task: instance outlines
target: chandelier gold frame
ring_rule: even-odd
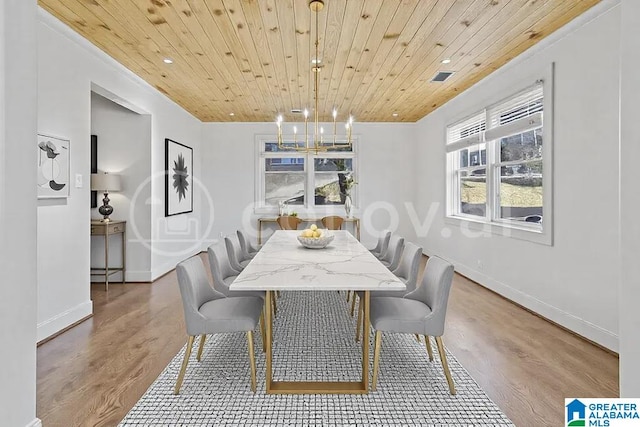
[[[280,113],[277,117],[276,122],[278,128],[277,133],[278,146],[280,149],[293,150],[307,153],[312,152],[316,153],[338,148],[352,148],[352,139],[353,117],[351,114],[345,124],[345,135],[338,137],[337,130],[337,117],[338,113],[335,107],[332,111],[333,123],[333,135],[329,137],[329,141],[325,140],[324,129],[319,124],[319,109],[318,102],[319,80],[319,74],[322,68],[320,64],[319,49],[319,18],[318,14],[324,7],[324,0],[311,0],[309,3],[309,8],[315,15],[315,56],[311,62],[313,65],[311,69],[314,79],[314,122],[312,140],[312,144],[310,144],[308,127],[309,117],[309,111],[305,108],[303,113],[304,115],[304,141],[298,141],[298,136],[297,127],[293,126],[293,142],[285,142],[283,138],[283,117]],[[298,142],[303,142],[304,146],[299,146]],[[346,138],[346,141],[342,141],[338,138]]]

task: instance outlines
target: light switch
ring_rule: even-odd
[[[75,187],[78,188],[82,188],[83,186],[83,179],[82,174],[76,174],[75,177]]]

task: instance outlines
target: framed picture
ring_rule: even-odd
[[[98,172],[97,163],[97,135],[91,135],[91,141],[90,139],[91,149],[91,174],[94,174]],[[97,191],[91,191],[91,208],[97,208]]]
[[[38,172],[37,185],[37,198],[65,198],[69,197],[70,159],[70,141],[66,139],[42,134],[38,134],[37,139],[38,150],[37,151]]]
[[[193,210],[193,150],[192,148],[167,138],[165,141],[165,216],[169,216],[192,212]]]

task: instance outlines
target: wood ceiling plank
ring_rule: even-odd
[[[149,62],[145,59],[143,64],[138,64],[129,56],[129,52],[123,51],[123,46],[131,44],[131,42],[124,40],[117,34],[112,35],[116,38],[119,39],[120,43],[104,43],[105,37],[102,33],[108,30],[100,26],[90,25],[85,18],[80,16],[69,8],[63,0],[47,0],[47,3],[41,3],[40,6],[47,11],[75,30],[82,36],[90,40],[95,45],[108,55],[132,71],[140,69],[143,74],[149,75],[152,73],[146,68],[149,67]],[[116,52],[115,56],[112,51]]]
[[[392,11],[393,2],[385,2],[384,4],[389,10],[382,9],[378,17],[368,40],[365,45],[355,70],[355,74],[351,78],[342,103],[339,107],[339,111],[345,111],[352,112],[355,106],[359,104],[359,93],[363,91],[362,85],[364,77],[370,69],[379,49],[385,39],[390,40],[397,39],[415,10],[418,2],[415,0],[402,0],[395,3],[395,10]],[[391,47],[391,43],[387,46]]]
[[[319,16],[321,25],[320,36],[320,48],[323,69],[320,75],[318,92],[321,94],[328,94],[330,89],[331,76],[333,76],[336,54],[342,33],[343,23],[347,12],[347,0],[337,0],[327,4],[325,13],[324,10]],[[313,108],[313,76],[311,71],[309,71],[309,94],[310,101],[309,106]],[[321,104],[319,99],[319,107],[321,111],[325,111],[327,107],[326,98],[325,96],[325,102]],[[315,39],[315,29],[312,29],[311,35],[312,43]],[[352,7],[351,11],[361,12],[357,7]],[[357,6],[353,1],[351,6]],[[325,23],[323,32],[322,22]],[[325,79],[326,75],[330,77]]]
[[[347,56],[346,65],[343,70],[339,82],[337,86],[338,90],[330,94],[331,98],[327,100],[329,103],[327,110],[323,111],[325,120],[330,121],[331,119],[330,113],[334,108],[343,107],[344,102],[351,103],[347,98],[347,92],[352,79],[360,72],[357,68],[368,41],[373,31],[377,32],[375,36],[381,32],[383,35],[400,2],[387,0],[383,2],[380,0],[369,0],[364,3],[361,17],[358,21],[356,31],[349,51]],[[342,109],[340,112],[344,121],[348,116],[350,111]]]
[[[80,32],[82,28],[92,28],[96,30],[93,34],[94,43],[99,43],[106,47],[108,53],[121,63],[131,62],[133,71],[142,77],[154,87],[171,98],[188,111],[191,111],[192,98],[188,95],[193,92],[189,82],[185,82],[186,89],[180,94],[170,94],[169,89],[163,80],[164,78],[177,79],[185,70],[168,69],[162,70],[160,64],[164,65],[161,60],[160,47],[151,42],[147,43],[141,42],[139,38],[132,34],[99,5],[87,5],[82,2],[71,0],[66,0],[68,9],[74,11],[84,22],[84,27],[80,24],[76,23]],[[122,46],[122,50],[117,49]]]
[[[293,0],[277,0],[276,14],[278,22],[279,34],[281,40],[284,56],[285,54],[285,66],[287,77],[287,85],[286,87],[291,99],[291,103],[285,112],[289,111],[293,108],[299,108],[302,101],[298,85],[298,78],[299,74],[298,67],[298,62],[296,56],[297,46],[296,37],[297,39],[295,17]]]
[[[456,52],[451,55],[452,63],[447,65],[447,70],[456,72],[451,79],[439,84],[429,82],[430,77],[427,73],[422,83],[418,85],[419,89],[430,102],[423,102],[422,108],[437,108],[438,104],[436,100],[444,93],[451,91],[457,92],[457,86],[460,82],[458,71],[471,68],[478,69],[484,68],[481,53],[488,49],[493,48],[497,38],[506,40],[511,37],[516,37],[521,31],[525,31],[527,24],[523,21],[537,19],[549,13],[549,6],[557,6],[558,2],[551,0],[536,1],[533,9],[531,0],[511,0],[496,16],[490,23],[482,28],[465,44]],[[407,117],[415,117],[420,111],[412,106],[411,110],[407,111]],[[408,96],[407,105],[410,99],[415,99],[419,94],[415,93]],[[521,26],[513,26],[511,20],[521,22]]]
[[[280,92],[280,95],[283,101],[285,113],[294,103],[291,92],[289,90],[289,80],[292,78],[288,75],[285,54],[281,37],[281,31],[276,4],[281,4],[273,0],[266,0],[257,2],[259,4],[262,17],[262,21],[266,31],[268,44],[270,48],[275,72],[273,76],[274,83]]]
[[[463,32],[451,31],[441,38],[442,49],[434,50],[428,55],[420,59],[419,63],[414,67],[408,67],[409,72],[402,76],[404,81],[395,95],[391,94],[388,106],[395,111],[402,110],[403,117],[412,117],[411,111],[414,106],[410,103],[419,98],[424,105],[426,99],[422,98],[425,94],[429,94],[436,88],[427,88],[429,81],[438,71],[449,71],[450,66],[441,64],[444,58],[451,58],[453,63],[457,63],[465,56],[472,57],[473,48],[469,45],[472,40],[482,40],[482,34],[483,30],[494,32],[492,28],[499,19],[501,11],[504,17],[518,5],[518,1],[503,1],[497,4],[491,0],[486,0],[482,2],[476,2],[460,19]],[[413,90],[408,94],[403,93],[409,88]],[[521,5],[528,0],[519,0]],[[507,7],[510,3],[512,7]]]
[[[225,0],[224,4],[228,14],[233,17],[236,35],[244,51],[254,78],[257,83],[262,95],[261,103],[253,106],[253,116],[259,115],[264,120],[269,121],[269,119],[274,117],[273,110],[279,110],[283,107],[282,100],[278,91],[268,84],[267,73],[272,71],[270,56],[267,61],[263,62],[257,45],[257,39],[264,34],[262,29],[254,32],[251,23],[245,13],[245,8],[251,8],[259,14],[259,10],[254,1],[229,0]],[[234,11],[233,15],[230,11]]]
[[[193,56],[200,64],[205,73],[200,77],[216,98],[216,101],[223,101],[234,94],[227,93],[230,89],[226,91],[216,83],[221,82],[222,77],[218,70],[218,66],[217,55],[212,55],[208,43],[206,36],[196,17],[197,14],[203,12],[196,9],[192,9],[190,4],[185,0],[173,0],[164,7],[155,7],[154,13],[160,19],[165,19],[174,32],[186,49],[190,50]]]
[[[330,64],[329,60],[323,59],[323,69],[320,74],[319,79],[321,83],[318,96],[320,113],[328,111],[333,107],[333,103],[338,90],[339,83],[346,67],[347,61],[356,32],[359,21],[368,19],[367,15],[363,13],[364,0],[350,1],[346,3],[344,16],[354,17],[356,19],[343,20],[340,29],[340,36],[332,56],[331,74],[327,73],[327,65]],[[330,51],[326,47],[324,51]]]
[[[298,77],[298,89],[300,101],[299,108],[301,109],[308,108],[311,104],[312,91],[311,66],[311,59],[315,54],[314,40],[311,36],[311,29],[312,25],[311,12],[309,8],[307,0],[294,0],[294,11],[296,31],[296,50]],[[326,18],[319,21],[321,33],[324,35],[326,24]],[[299,116],[291,119],[300,120],[304,120]],[[313,21],[315,26],[315,19]]]
[[[161,91],[171,97],[185,97],[190,106],[188,110],[198,118],[201,112],[201,93],[207,93],[206,85],[201,82],[198,72],[194,70],[192,56],[182,45],[173,40],[177,45],[173,45],[164,37],[163,32],[172,33],[162,24],[155,24],[145,15],[145,11],[136,8],[134,4],[128,1],[111,0],[111,2],[102,5],[95,2],[83,3],[84,6],[110,27],[115,27],[120,33],[129,33],[134,39],[147,41],[156,54],[155,62],[165,65],[164,70],[160,70],[157,78],[162,80],[155,86],[162,88]],[[136,16],[126,28],[120,23],[126,21],[127,17]],[[173,58],[174,63],[170,65],[161,62],[164,57]]]
[[[211,7],[210,1],[200,0],[187,0],[192,10],[196,11],[195,16],[201,27],[203,34],[207,38],[201,42],[208,47],[206,54],[211,55],[218,63],[217,69],[221,77],[221,83],[225,85],[223,88],[229,96],[225,99],[227,120],[239,120],[248,121],[253,117],[252,104],[257,102],[245,81],[242,65],[244,53],[241,49],[235,53],[228,44],[216,18],[223,22],[222,16],[226,14],[225,10],[218,7]],[[229,116],[229,112],[235,112],[235,117]]]
[[[438,0],[436,4],[428,10],[428,13],[420,25],[417,32],[410,36],[407,34],[402,34],[387,57],[379,68],[377,73],[368,86],[364,86],[366,90],[360,96],[360,103],[357,108],[358,114],[358,120],[371,120],[371,118],[376,116],[371,109],[371,105],[387,88],[391,84],[396,76],[391,70],[400,62],[405,65],[408,61],[418,50],[426,40],[430,40],[430,36],[436,29],[441,21],[449,12],[455,4],[448,0]],[[421,2],[424,7],[429,2]]]
[[[427,2],[418,0],[416,5],[408,20],[404,26],[400,25],[401,20],[397,21],[394,18],[388,30],[390,34],[399,34],[398,38],[385,38],[381,41],[369,67],[364,74],[358,94],[354,99],[351,109],[361,114],[366,109],[363,100],[367,93],[371,92],[373,88],[380,88],[380,82],[384,80],[383,73],[388,72],[394,62],[403,54],[410,41],[420,37],[418,33],[429,25],[424,22],[430,20],[435,23],[434,16],[438,15],[438,11],[431,13],[437,2]],[[360,118],[356,116],[356,120],[360,120]],[[446,4],[443,1],[441,5]],[[429,16],[433,18],[424,18]]]
[[[237,83],[248,89],[249,93],[249,98],[243,100],[247,117],[236,118],[249,121],[255,114],[264,111],[264,106],[270,103],[271,93],[264,79],[255,76],[262,74],[262,66],[255,56],[249,55],[254,42],[245,45],[239,35],[239,31],[245,33],[248,26],[241,6],[238,2],[234,4],[218,0],[207,0],[206,4],[216,23],[226,45],[231,53],[241,73],[237,78]]]
[[[560,17],[569,14],[574,17],[576,12],[575,8],[580,8],[581,13],[598,2],[597,1],[583,2],[578,5],[572,5],[567,2],[560,2],[550,1],[542,5],[538,4],[534,5],[530,2],[526,5],[521,7],[520,13],[526,14],[532,20],[522,22],[511,29],[507,21],[503,26],[509,30],[498,39],[503,42],[494,44],[484,43],[477,48],[478,56],[466,59],[461,65],[462,73],[470,76],[462,80],[447,82],[440,88],[440,92],[434,98],[433,103],[427,104],[427,108],[417,109],[413,112],[414,117],[426,110],[431,111],[444,103],[445,98],[450,99],[451,95],[459,93],[492,72],[498,67],[498,63],[502,66],[510,59],[521,53],[545,35],[559,28],[559,24],[568,22]],[[475,66],[479,63],[486,64],[483,68]],[[534,12],[530,11],[532,6],[538,7]],[[492,66],[493,57],[497,64]]]
[[[267,36],[267,30],[264,25],[260,8],[256,1],[250,0],[244,0],[242,3],[243,12],[248,26],[248,30],[252,37],[258,58],[263,68],[263,75],[268,88],[274,101],[272,105],[263,107],[262,117],[264,121],[275,121],[275,118],[279,112],[284,111],[285,104],[282,98],[280,88],[277,82],[277,72],[274,65],[275,61],[271,51]]]
[[[207,87],[207,93],[200,92],[196,102],[201,104],[192,108],[197,108],[200,114],[211,115],[212,105],[218,106],[220,116],[227,114],[223,109],[229,107],[224,105],[229,96],[217,83],[223,80],[218,70],[216,58],[208,53],[207,39],[195,15],[199,12],[192,9],[186,0],[174,0],[162,6],[158,3],[153,7],[147,7],[147,13],[153,11],[153,19],[165,20],[169,27],[175,33],[170,37],[178,39],[169,43],[173,46],[180,45],[180,50],[186,49],[191,55],[182,55],[184,61],[185,57],[189,63],[198,62],[201,67],[194,67],[194,73],[199,76],[202,85]]]
[[[302,117],[289,114],[291,108],[313,107],[313,81],[310,60],[314,54],[315,20],[305,0],[40,0],[41,6],[198,118],[205,121],[272,121],[277,113],[284,113],[287,120],[302,121]],[[323,70],[319,77],[319,115],[328,121],[334,105],[343,113],[352,112],[358,121],[416,121],[594,5],[601,0],[326,0],[324,10],[319,13],[319,35]],[[446,68],[457,73],[443,84],[428,83],[433,74],[444,67],[439,63],[446,56],[453,60]],[[175,60],[170,67],[162,62],[166,56]],[[390,119],[395,110],[401,117]]]
[[[369,111],[378,111],[391,102],[397,91],[407,91],[403,86],[408,76],[421,70],[423,62],[434,56],[439,56],[446,45],[453,41],[467,27],[463,23],[468,17],[473,16],[475,11],[489,0],[472,0],[464,2],[457,2],[450,8],[433,30],[428,39],[419,46],[410,43],[405,56],[400,58],[392,68],[389,76],[394,78],[384,81],[385,89],[377,93],[376,98],[369,105]]]

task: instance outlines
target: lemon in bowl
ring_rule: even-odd
[[[333,239],[335,237],[326,230],[319,229],[315,224],[304,230],[297,237],[300,244],[307,248],[314,249],[325,248]]]

